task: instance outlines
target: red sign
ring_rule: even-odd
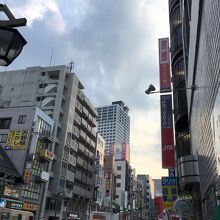
[[[161,134],[162,154],[162,168],[174,168],[175,166],[175,162],[174,143],[173,125],[172,112],[172,96],[170,95],[161,95]]]
[[[25,202],[23,205],[23,209],[26,210],[33,211],[37,211],[38,207],[38,205],[37,204],[29,203]]]
[[[162,92],[166,92],[171,90],[171,86],[170,71],[170,67],[169,50],[169,38],[162,38],[164,39],[159,39],[159,60],[160,78],[160,91]]]
[[[110,148],[109,146],[110,150],[110,155],[114,156],[114,143],[110,144]]]

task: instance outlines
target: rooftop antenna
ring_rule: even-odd
[[[49,68],[51,66],[51,62],[53,57],[54,48],[52,48],[50,59],[49,64]]]
[[[74,70],[74,64],[73,60],[69,63],[69,68],[71,73],[73,68]]]

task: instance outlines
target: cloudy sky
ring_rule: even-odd
[[[154,179],[167,174],[166,170],[161,169],[160,132],[160,124],[159,95],[146,96],[144,92],[148,85],[152,83],[158,88],[159,73],[158,66],[158,38],[169,37],[168,14],[168,0],[162,0],[52,0],[7,0],[3,1],[10,9],[17,18],[26,17],[28,21],[28,26],[18,28],[28,42],[21,54],[6,70],[24,68],[32,66],[44,66],[64,64],[67,65],[72,59],[75,64],[75,72],[82,82],[85,87],[85,93],[95,106],[106,105],[111,104],[112,101],[123,100],[130,110],[129,113],[131,120],[131,165],[136,169],[136,173],[147,174],[151,175]],[[5,69],[1,67],[1,72]]]

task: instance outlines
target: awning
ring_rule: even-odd
[[[0,144],[0,172],[2,172],[10,176],[19,177],[21,177],[19,173],[14,165],[4,150]]]

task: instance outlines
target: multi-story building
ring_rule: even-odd
[[[126,204],[125,201],[129,201],[130,190],[131,182],[131,167],[129,163],[125,160],[115,160],[116,181],[116,203],[118,206],[119,210],[123,211],[124,207],[128,207],[129,203]],[[125,198],[126,197],[128,198]]]
[[[104,163],[104,148],[105,142],[101,135],[98,132],[97,134],[97,139],[96,158],[96,170],[95,189],[95,198],[96,200],[94,210],[101,210],[103,204],[103,200],[105,196],[105,188]]]
[[[146,219],[150,219],[153,218],[154,212],[154,207],[153,203],[154,195],[154,183],[151,177],[148,175],[139,174],[138,176],[137,174],[137,180],[143,184],[144,188],[144,203],[145,201],[144,208],[144,215]]]
[[[36,219],[41,219],[45,210],[41,207],[44,207],[46,202],[46,192],[48,189],[48,181],[49,183],[51,165],[54,158],[54,154],[51,149],[52,143],[52,135],[54,123],[54,120],[52,119],[36,106],[22,106],[18,107],[12,107],[0,108],[0,135],[1,151],[3,150],[7,155],[19,175],[24,180],[18,184],[16,189],[13,185],[8,185],[4,180],[6,179],[5,175],[11,175],[6,173],[2,180],[3,186],[4,188],[2,198],[1,198],[4,202],[5,206],[1,207],[4,208],[4,215],[9,217],[9,219],[18,218],[19,214],[23,219],[28,213],[27,211],[34,213],[32,215],[28,214]],[[0,164],[0,169],[4,168],[4,164]],[[12,202],[14,203],[12,208]]]
[[[37,105],[55,121],[54,134],[53,138],[54,142],[51,149],[55,153],[55,158],[51,166],[51,170],[47,195],[47,199],[45,207],[45,217],[59,219],[63,216],[67,218],[70,214],[86,220],[87,211],[91,205],[95,181],[95,160],[96,138],[96,118],[97,114],[95,109],[83,92],[84,87],[75,74],[67,67],[63,65],[62,66],[44,67],[32,67],[21,70],[0,72],[0,81],[3,88],[2,93],[2,97],[4,101],[4,106],[10,106]]]
[[[105,194],[103,200],[103,210],[106,211],[113,213],[116,207],[115,204],[116,186],[116,176],[115,167],[115,163],[114,159],[112,155],[105,155],[104,158],[104,169],[105,187]]]
[[[113,153],[115,149],[117,144],[122,145],[122,144],[126,144],[127,152],[129,152],[130,134],[130,118],[128,115],[128,111],[129,111],[128,107],[126,107],[122,101],[116,101],[111,103],[113,104],[111,105],[103,106],[95,108],[97,109],[98,117],[97,116],[98,127],[98,132],[104,137],[105,141],[105,153]]]
[[[169,6],[171,33],[171,48],[172,70],[176,76],[182,77],[186,85],[187,91],[182,90],[187,96],[188,117],[190,134],[191,152],[184,146],[189,140],[189,134],[182,139],[181,149],[182,153],[178,159],[178,168],[179,182],[182,183],[182,191],[192,195],[192,202],[197,205],[194,207],[195,219],[218,219],[219,217],[214,214],[219,212],[219,206],[216,207],[216,197],[219,193],[219,113],[219,85],[220,81],[219,52],[219,41],[220,37],[219,26],[219,17],[220,5],[218,0],[208,1],[201,1],[197,0],[193,1],[188,0],[182,1],[174,0],[169,2]],[[196,169],[189,169],[189,166],[197,167],[193,164],[198,160],[199,173]],[[174,108],[180,113],[183,105],[176,105]],[[180,57],[179,65],[176,64]],[[184,155],[184,149],[188,150]],[[198,205],[200,200],[202,205]],[[174,78],[175,84],[177,80]],[[186,103],[184,100],[184,107]]]
[[[98,115],[97,119],[98,125],[98,132],[102,135],[105,140],[105,154],[114,156],[116,169],[115,169],[117,177],[116,197],[117,209],[123,211],[124,205],[124,198],[127,194],[124,192],[130,193],[130,191],[128,190],[130,182],[128,181],[130,180],[129,175],[132,172],[129,172],[130,150],[129,146],[130,140],[130,118],[128,114],[129,108],[121,101],[114,101],[111,105],[96,107]],[[120,166],[124,173],[116,168]]]

